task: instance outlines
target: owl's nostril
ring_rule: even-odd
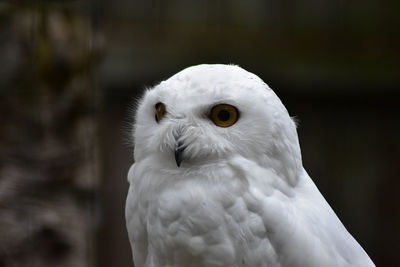
[[[182,135],[184,134],[184,125],[181,123],[177,123],[174,127],[172,132],[173,136],[177,142],[181,142],[182,143],[180,140]]]

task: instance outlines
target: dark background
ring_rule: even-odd
[[[176,0],[54,1],[0,1],[0,182],[0,266],[133,266],[124,221],[124,203],[127,190],[126,174],[133,158],[129,137],[133,103],[145,88],[152,86],[188,66],[203,63],[234,63],[258,75],[273,88],[289,111],[300,122],[298,130],[304,166],[346,227],[359,242],[378,266],[393,266],[397,262],[400,240],[399,190],[400,112],[400,1],[290,0],[278,1],[266,0]]]

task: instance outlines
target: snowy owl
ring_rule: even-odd
[[[135,266],[142,267],[172,266],[176,267],[303,266],[308,267],[375,266],[366,252],[348,232],[319,191],[303,167],[296,126],[278,97],[259,77],[235,65],[199,65],[185,69],[147,91],[139,103],[133,131],[134,145],[134,163],[129,170],[128,179],[130,186],[126,203],[126,220]]]

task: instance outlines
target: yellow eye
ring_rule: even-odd
[[[218,126],[223,127],[228,127],[233,125],[238,119],[239,114],[237,109],[234,106],[226,104],[218,104],[212,108],[210,116],[211,120]]]
[[[165,113],[165,105],[162,103],[160,102],[155,105],[156,112],[155,117],[156,122],[159,122],[163,117]]]

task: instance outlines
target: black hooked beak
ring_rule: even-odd
[[[183,159],[183,152],[185,148],[185,146],[183,146],[182,142],[178,142],[180,141],[176,142],[175,149],[175,158],[177,166],[180,167],[181,163]]]

